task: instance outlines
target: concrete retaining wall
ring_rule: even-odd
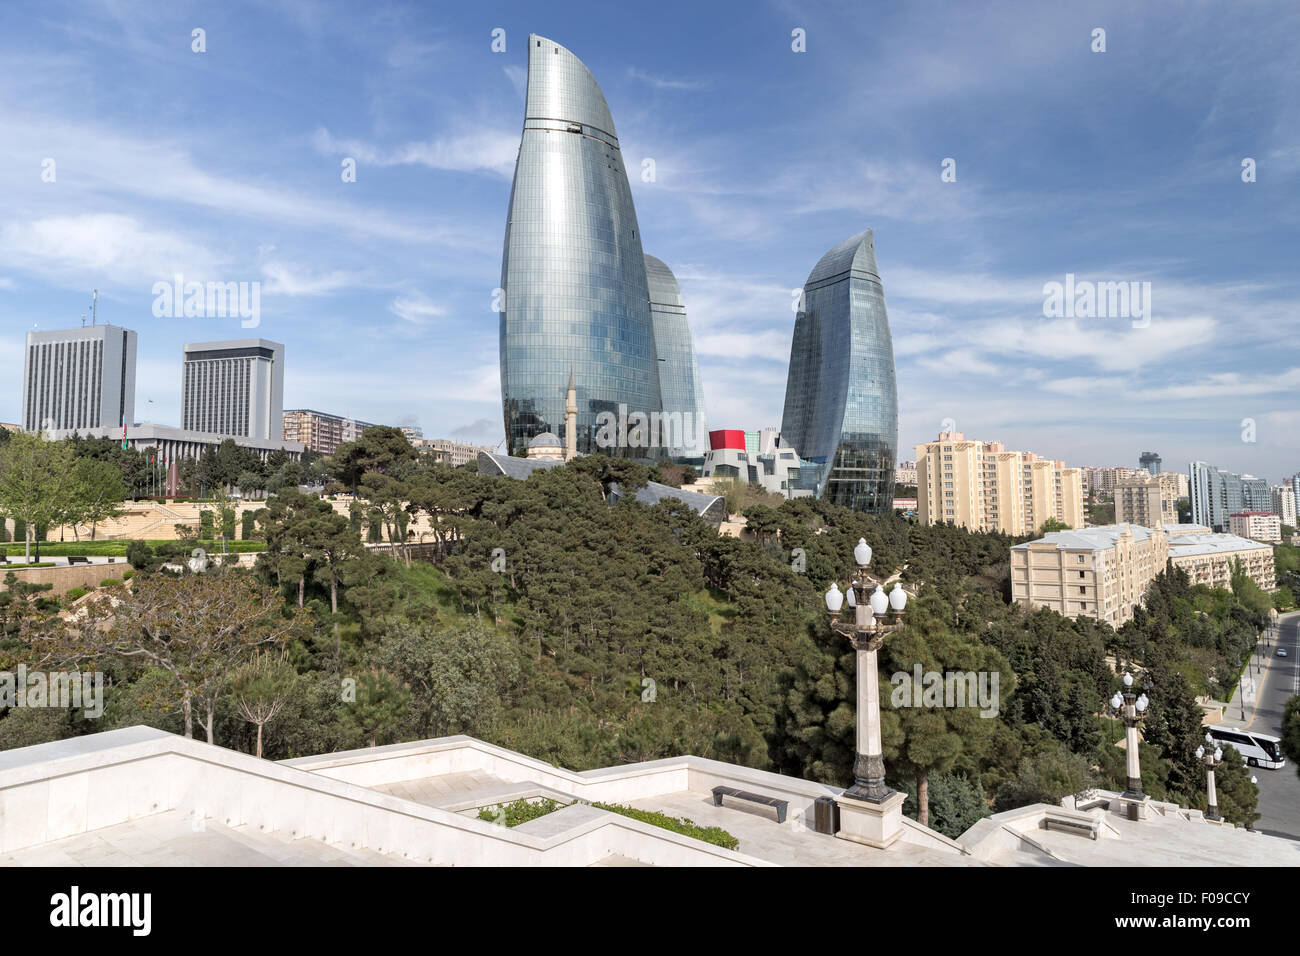
[[[18,569],[12,571],[19,580],[38,584],[53,583],[53,591],[45,592],[45,596],[63,597],[72,588],[98,586],[101,581],[110,578],[121,579],[130,566],[124,556],[109,564],[95,564],[58,567]],[[0,564],[0,591],[5,590],[4,582],[5,568]]]

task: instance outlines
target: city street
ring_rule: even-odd
[[[1253,678],[1259,692],[1247,695],[1243,721],[1239,697],[1234,697],[1220,726],[1245,729],[1280,737],[1283,709],[1289,697],[1300,692],[1300,611],[1279,617],[1280,639],[1271,643],[1262,643],[1247,672],[1254,675],[1259,664],[1259,674]],[[1255,825],[1260,832],[1300,840],[1300,779],[1291,761],[1282,770],[1252,769],[1260,790],[1259,807],[1261,816]],[[1278,645],[1286,649],[1287,658],[1276,657]]]

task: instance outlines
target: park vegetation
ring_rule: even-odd
[[[1089,618],[1071,620],[1009,602],[1009,536],[858,513],[818,500],[741,496],[750,535],[727,537],[675,499],[648,508],[627,495],[611,505],[608,488],[690,478],[681,471],[591,455],[518,481],[436,464],[417,454],[397,429],[373,428],[319,465],[327,498],[302,492],[286,478],[252,520],[265,546],[252,569],[212,560],[192,568],[185,550],[132,543],[130,586],[91,591],[70,620],[42,591],[14,582],[0,597],[0,670],[18,664],[100,668],[110,684],[104,716],[91,722],[76,711],[16,709],[0,715],[0,749],[143,723],[274,759],[463,733],[577,770],[689,753],[839,785],[851,783],[855,731],[854,652],[827,624],[822,595],[833,579],[843,586],[858,537],[874,548],[873,573],[900,575],[913,593],[904,629],[881,650],[883,738],[890,785],[909,793],[907,812],[954,837],[991,812],[1096,788],[1124,789],[1123,729],[1103,711],[1125,669],[1152,683],[1142,751],[1143,787],[1156,798],[1204,806],[1204,772],[1193,753],[1204,734],[1198,695],[1224,698],[1265,623],[1271,602],[1242,574],[1228,591],[1192,586],[1178,570],[1160,575],[1135,619],[1117,630]],[[996,717],[966,709],[893,707],[890,675],[921,671],[997,673],[1000,691]],[[1245,825],[1258,816],[1247,769],[1227,761],[1219,775],[1220,812]],[[416,554],[416,518],[431,528]],[[230,470],[203,480],[226,491]],[[337,508],[328,495],[357,491]]]

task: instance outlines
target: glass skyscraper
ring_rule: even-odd
[[[583,63],[567,49],[543,37],[530,34],[525,117],[509,207],[502,266],[503,303],[500,318],[501,385],[508,451],[518,454],[538,433],[563,431],[565,393],[572,368],[578,399],[577,452],[655,459],[663,453],[661,447],[631,447],[624,438],[614,447],[598,442],[598,416],[650,415],[662,411],[659,364],[644,255],[631,193],[612,118],[601,90]]]
[[[801,468],[800,484],[820,497],[857,510],[884,514],[892,510],[897,438],[897,389],[888,317],[874,253],[873,233],[870,229],[837,245],[821,258],[807,279],[794,329],[781,433],[782,440],[813,466]]]
[[[668,453],[674,459],[702,459],[708,447],[704,399],[699,369],[683,300],[678,283],[668,266],[656,257],[645,255],[645,262],[658,363],[659,384],[665,420],[670,423],[671,432],[665,435]]]

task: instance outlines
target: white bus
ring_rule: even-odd
[[[1241,754],[1248,766],[1272,769],[1281,769],[1285,764],[1285,758],[1280,749],[1280,738],[1255,732],[1210,726],[1206,728],[1212,739],[1222,746],[1232,746]]]

